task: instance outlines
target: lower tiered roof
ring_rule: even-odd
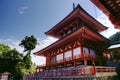
[[[77,39],[80,39],[81,41],[86,39],[87,40],[91,41],[97,44],[103,44],[107,41],[110,41],[104,37],[92,28],[86,24],[84,23],[80,25],[76,28],[77,29],[72,32],[68,34],[54,43],[43,49],[33,54],[40,56],[47,56],[46,52],[47,53],[48,53],[53,50],[57,49],[63,46],[68,44]]]

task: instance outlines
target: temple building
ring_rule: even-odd
[[[105,44],[110,41],[103,36],[99,33],[107,29],[107,27],[103,25],[96,20],[80,7],[80,5],[78,5],[72,12],[56,25],[51,29],[45,33],[47,35],[58,39],[58,41],[57,41],[43,49],[35,53],[34,54],[38,56],[42,56],[46,57],[46,64],[44,65],[40,65],[36,67],[36,73],[32,74],[29,74],[24,76],[24,80],[30,79],[41,80],[85,80],[109,80],[113,80],[116,75],[116,68],[114,67],[107,67],[104,60],[103,53],[103,52],[106,48]]]
[[[120,0],[91,0],[91,2],[92,2],[103,12],[105,13],[103,14],[106,14],[111,22],[114,26],[116,28],[120,29]]]
[[[110,47],[107,47],[109,48],[105,50],[103,54],[103,58],[104,56],[107,60],[107,65],[111,67],[113,67],[113,66],[117,68],[120,68],[120,41],[116,42],[113,42]]]

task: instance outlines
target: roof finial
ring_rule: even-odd
[[[73,3],[73,11],[75,8],[75,3]]]

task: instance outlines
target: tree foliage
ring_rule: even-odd
[[[120,31],[118,32],[108,38],[114,43],[120,42]],[[120,80],[120,64],[118,69],[117,67],[117,72],[116,70],[117,74],[117,79]],[[115,54],[114,52],[114,58],[118,60],[120,59],[120,56],[116,55]]]
[[[8,46],[1,44],[0,45],[0,73],[6,72],[6,71],[10,73],[11,73],[10,78],[12,78],[12,80],[22,80],[24,74],[27,74],[35,72],[35,67],[32,63],[31,56],[30,54],[32,50],[36,47],[37,43],[37,40],[36,39],[33,35],[29,37],[27,36],[26,35],[25,39],[23,39],[19,45],[24,47],[24,51],[28,51],[28,52],[24,57],[22,52],[22,54],[17,51],[16,49],[12,49]]]
[[[32,50],[36,47],[37,43],[37,42],[36,38],[32,35],[30,37],[26,36],[25,39],[23,39],[19,45],[23,47],[24,47],[24,52],[27,51],[29,52],[27,53],[31,53],[31,49]]]
[[[31,57],[30,54],[26,54],[23,59],[25,64],[25,68],[28,69],[30,69],[32,65]]]
[[[28,51],[28,53],[24,56],[23,61],[24,59],[25,67],[26,69],[30,69],[32,66],[31,55],[30,55],[32,50],[36,47],[37,43],[37,39],[32,35],[30,37],[26,36],[21,42],[19,45],[23,47],[24,47],[24,51]]]
[[[113,35],[108,38],[113,42],[115,42],[120,41],[120,32],[118,32]]]
[[[23,62],[23,55],[19,53],[16,49],[12,49],[14,50],[11,50],[7,52],[2,53],[2,54],[0,58],[0,73],[6,72],[6,71],[10,73],[12,74],[10,75],[14,75],[15,78],[16,74],[18,74],[17,75],[21,73],[17,73],[16,65],[17,66],[19,62]],[[19,75],[19,77],[20,77],[20,76]],[[18,80],[19,80],[19,79],[18,78]]]
[[[0,55],[4,52],[6,52],[10,50],[10,47],[2,44],[0,44]]]
[[[0,53],[1,51],[0,60],[0,73],[7,72],[11,73],[10,78],[12,78],[12,80],[22,80],[24,74],[32,73],[35,72],[35,67],[32,63],[30,54],[28,54],[24,56],[23,57],[23,52],[22,54],[20,53],[15,49],[10,49],[10,47],[8,46],[6,46],[2,44],[0,44]]]

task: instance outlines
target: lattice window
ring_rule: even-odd
[[[77,55],[81,54],[81,48],[79,47],[74,49],[73,50],[73,54],[74,56]]]
[[[94,57],[94,59],[96,55],[95,50],[91,49],[90,50],[90,56]]]
[[[58,55],[57,56],[56,58],[57,62],[61,62],[63,59],[63,53]]]
[[[89,51],[87,47],[83,47],[83,53],[86,54],[84,55],[88,57],[89,55]]]
[[[64,53],[65,54],[65,58],[72,57],[72,51],[70,50]]]
[[[55,56],[53,57],[51,57],[51,64],[54,64],[55,62]]]

